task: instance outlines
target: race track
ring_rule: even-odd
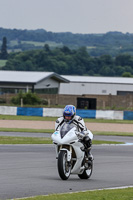
[[[83,180],[79,179],[77,175],[71,175],[67,181],[63,181],[59,178],[56,165],[55,150],[53,145],[0,145],[0,199],[8,199],[25,197],[38,195],[42,195],[56,193],[70,192],[103,188],[106,188],[122,186],[131,186],[133,183],[133,158],[132,154],[133,150],[133,145],[114,145],[106,146],[94,145],[92,151],[95,159],[94,162],[94,170],[91,178],[87,180]]]

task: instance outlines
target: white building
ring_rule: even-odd
[[[133,94],[133,78],[115,77],[103,77],[81,76],[70,76],[60,75],[53,72],[47,72],[25,71],[6,71],[0,70],[0,94],[7,93],[18,93],[19,90],[27,91],[30,90],[37,92],[35,93],[48,94],[57,94],[78,95],[110,95],[108,94],[115,95],[123,95],[129,93],[129,94]]]
[[[46,72],[20,71],[4,71],[0,70],[0,94],[9,93],[18,93],[20,89],[21,90],[26,92],[27,90],[35,91],[38,93],[48,93],[57,94],[59,90],[60,84],[61,82],[64,83],[70,82],[61,76],[53,72]]]
[[[68,76],[62,75],[62,77],[70,81],[69,83],[61,83],[60,87],[59,94],[78,95],[110,95],[108,94],[115,95],[123,95],[129,93],[129,94],[133,94],[133,78],[117,77],[105,77],[79,76]]]

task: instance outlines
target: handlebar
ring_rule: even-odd
[[[83,139],[85,136],[83,132],[76,132],[78,131],[75,132],[77,136],[79,139]]]

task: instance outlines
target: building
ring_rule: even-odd
[[[103,108],[110,107],[114,108],[116,107],[129,108],[133,106],[133,78],[117,77],[101,77],[81,76],[65,76],[63,75],[62,77],[70,81],[68,84],[61,83],[59,93],[61,95],[67,95],[71,96],[71,100],[72,98],[76,106],[77,104],[77,108],[83,108],[90,109]]]
[[[69,82],[68,84],[61,83],[60,88],[59,94],[79,95],[111,95],[118,95],[133,94],[133,78],[117,77],[105,77],[79,76],[65,76],[63,75],[62,77],[70,81]]]
[[[0,94],[9,93],[9,94],[13,93],[17,93],[21,90],[25,92],[31,90],[33,93],[34,91],[37,93],[58,94],[59,89],[60,87],[60,83],[68,83],[69,81],[61,76],[53,72],[42,72],[24,71],[2,71],[1,69],[0,74]]]
[[[95,110],[95,109],[116,108],[133,108],[133,78],[115,77],[102,77],[80,76],[66,76],[57,74],[53,72],[43,72],[21,71],[4,71],[0,70],[0,90],[1,98],[4,98],[6,102],[10,102],[10,98],[14,95],[11,95],[17,93],[21,90],[25,92],[30,90],[33,92],[39,93],[41,98],[49,101],[49,105],[61,105],[72,104],[81,109],[90,109]]]

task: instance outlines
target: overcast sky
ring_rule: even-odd
[[[87,33],[105,33],[109,31],[120,31],[124,33],[128,32],[133,34],[133,22],[132,24],[133,16],[133,0],[0,0],[0,27],[7,28],[26,29],[30,29],[34,30],[35,29],[42,28],[48,31],[57,32]]]

